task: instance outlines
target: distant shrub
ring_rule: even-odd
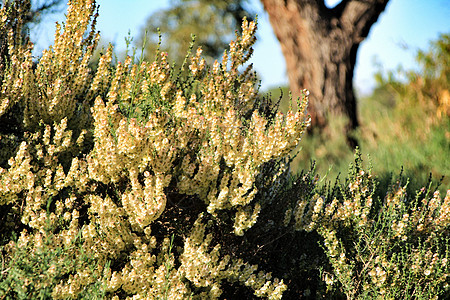
[[[427,50],[419,50],[416,55],[416,60],[418,64],[418,70],[405,70],[401,67],[397,72],[389,71],[385,73],[379,72],[376,76],[378,89],[386,89],[392,94],[400,109],[410,112],[412,107],[417,106],[421,108],[420,112],[430,119],[429,125],[435,125],[436,123],[450,119],[450,33],[445,34],[441,34],[439,38],[431,43]]]
[[[21,24],[13,21],[26,1],[5,2],[0,11],[0,32],[7,32],[1,54],[0,109],[0,129],[0,241],[2,260],[0,275],[0,298],[185,299],[205,299],[265,297],[271,299],[324,296],[358,298],[386,295],[395,298],[409,295],[414,298],[442,295],[448,291],[448,241],[450,193],[443,199],[429,188],[419,192],[411,203],[401,186],[393,188],[382,201],[374,197],[376,183],[370,172],[363,170],[358,155],[346,183],[320,187],[313,170],[294,176],[289,171],[290,153],[298,144],[309,122],[306,112],[307,92],[297,103],[297,111],[277,112],[268,99],[259,96],[257,80],[250,66],[240,71],[252,54],[256,23],[243,20],[242,33],[230,45],[221,62],[208,66],[202,58],[200,49],[191,54],[180,73],[169,64],[167,54],[158,52],[153,63],[130,57],[112,66],[112,46],[101,56],[95,71],[88,67],[100,36],[95,32],[96,12],[95,0],[74,0],[69,2],[66,22],[56,27],[55,43],[33,64],[31,53],[32,45],[19,39]]]

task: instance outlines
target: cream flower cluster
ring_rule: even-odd
[[[14,26],[22,27],[18,24],[23,24],[23,20],[19,18],[26,13],[26,9],[24,5],[19,3],[10,3],[10,5],[2,5],[0,8],[0,39],[2,39],[2,51],[7,50],[7,53],[1,53],[0,63],[0,72],[2,72],[2,80],[0,83],[0,116],[4,115],[12,106],[18,102],[23,101],[24,97],[23,91],[25,86],[24,83],[29,75],[32,65],[32,58],[31,56],[32,46],[29,42],[27,45],[22,45],[23,42],[15,30]]]
[[[92,75],[88,66],[94,50],[98,43],[99,35],[92,29],[86,39],[84,35],[92,19],[92,26],[95,25],[97,15],[92,14],[95,8],[95,1],[84,1],[68,7],[67,18],[63,28],[57,23],[54,45],[43,51],[35,72],[28,71],[24,79],[24,97],[28,103],[24,121],[27,127],[35,127],[40,121],[51,125],[54,121],[58,122],[64,118],[76,122],[78,126],[82,126],[87,116],[83,114],[77,116],[77,100],[84,98],[86,91],[89,87]]]
[[[278,113],[271,124],[255,109],[247,122],[242,116],[257,102],[255,76],[248,70],[243,74],[238,73],[237,68],[248,60],[244,54],[254,42],[256,24],[243,21],[243,36],[231,43],[229,53],[225,53],[221,65],[217,61],[212,70],[199,74],[205,69],[200,49],[191,60],[190,68],[192,76],[198,80],[199,94],[194,93],[190,95],[176,88],[169,78],[170,69],[166,54],[162,53],[159,59],[152,64],[131,65],[131,59],[126,60],[125,64],[119,64],[112,74],[111,85],[106,99],[97,98],[93,109],[95,145],[88,159],[90,178],[104,183],[117,182],[124,178],[129,178],[133,184],[131,190],[122,196],[124,208],[141,228],[147,226],[161,214],[165,207],[164,190],[172,180],[176,181],[179,192],[191,195],[197,195],[208,204],[208,212],[213,214],[218,210],[237,208],[236,223],[236,233],[241,234],[257,220],[258,208],[252,214],[244,213],[258,191],[255,185],[256,176],[265,162],[285,156],[297,145],[308,122],[306,114],[306,98],[301,101],[298,112]],[[136,115],[139,103],[144,101],[153,108],[146,119],[140,120]],[[144,185],[138,182],[138,174],[147,173]],[[180,164],[180,174],[174,179],[172,171],[178,168],[176,163]],[[111,60],[108,52],[100,63]],[[161,87],[159,93],[155,93],[154,85]],[[235,83],[240,82],[240,89],[236,90]],[[194,152],[185,148],[190,147]]]
[[[339,201],[335,198],[330,203],[325,203],[325,197],[316,193],[309,199],[303,196],[298,200],[293,208],[287,208],[284,223],[286,227],[289,223],[293,215],[294,218],[294,226],[295,230],[305,230],[309,232],[316,229],[319,226],[326,226],[330,225],[335,226],[342,223],[348,225],[355,224],[360,228],[365,228],[372,225],[368,218],[369,214],[372,208],[372,195],[374,188],[373,183],[370,183],[372,175],[361,170],[355,177],[353,181],[348,184],[348,190],[343,190],[343,201]]]
[[[259,266],[246,263],[241,259],[237,259],[226,256],[221,259],[219,257],[220,245],[216,245],[212,250],[207,251],[212,239],[211,233],[205,236],[206,226],[202,221],[202,215],[195,222],[194,228],[187,240],[185,244],[184,252],[181,259],[182,265],[182,270],[186,273],[186,277],[197,286],[209,287],[209,293],[206,298],[215,299],[221,295],[220,286],[220,281],[224,279],[233,282],[239,282],[253,289],[256,296],[263,297],[270,299],[281,299],[283,293],[287,288],[283,281],[276,278],[272,278],[272,274],[261,271],[257,272]]]

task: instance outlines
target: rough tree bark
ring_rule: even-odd
[[[346,116],[348,122],[345,129],[349,145],[354,147],[358,144],[350,135],[351,131],[357,127],[359,123],[357,118],[356,101],[352,82],[357,52],[359,45],[367,36],[371,27],[376,21],[387,5],[388,0],[343,0],[335,7],[330,9],[325,5],[323,0],[261,0],[269,16],[270,21],[281,46],[286,61],[287,71],[292,92],[294,96],[300,95],[301,90],[307,88],[310,92],[310,100],[309,111],[312,117],[313,126],[324,127],[328,124],[328,118],[334,115]]]

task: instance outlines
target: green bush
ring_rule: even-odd
[[[345,182],[327,186],[319,185],[314,169],[294,176],[289,170],[290,152],[296,148],[309,122],[306,112],[307,95],[296,102],[297,111],[277,112],[270,100],[259,96],[256,76],[250,67],[239,72],[251,55],[257,23],[243,21],[242,32],[230,45],[221,62],[208,66],[201,56],[201,49],[189,55],[181,73],[169,64],[167,54],[158,52],[154,62],[138,61],[131,56],[113,66],[111,46],[100,58],[95,71],[88,67],[100,37],[95,31],[96,1],[75,0],[69,2],[66,22],[57,26],[54,44],[34,64],[31,55],[32,45],[20,39],[21,22],[14,22],[26,1],[5,2],[0,11],[0,32],[7,32],[1,45],[0,118],[0,138],[0,243],[2,259],[0,274],[0,299],[56,298],[145,299],[244,299],[259,297],[272,299],[308,297],[350,298],[409,297],[417,299],[448,294],[449,252],[450,190],[444,199],[430,187],[418,192],[415,198],[407,195],[402,185],[393,186],[384,199],[376,197],[376,181],[369,171],[363,170],[359,154]]]

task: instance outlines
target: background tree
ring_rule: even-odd
[[[311,93],[309,111],[313,118],[313,124],[324,128],[328,123],[329,115],[343,116],[347,119],[346,132],[349,145],[355,148],[356,142],[350,132],[358,126],[356,103],[352,80],[358,47],[367,36],[371,27],[386,7],[388,0],[343,0],[333,8],[327,8],[325,1],[307,0],[260,0],[268,14],[275,33],[280,43],[286,62],[291,91],[294,96],[299,96],[302,89],[307,88]],[[181,48],[187,48],[191,32],[198,34],[197,42],[204,47],[206,53],[214,57],[221,53],[225,45],[219,37],[224,37],[240,24],[240,18],[249,13],[244,6],[244,1],[234,0],[226,1],[182,0],[177,2],[169,9],[150,16],[146,28],[153,30],[158,26],[165,34],[163,40],[165,49],[172,55],[182,54]]]
[[[313,117],[313,123],[320,126],[327,126],[328,114],[337,115],[342,115],[348,118],[348,124],[346,129],[348,142],[352,147],[356,146],[356,141],[349,135],[351,130],[358,126],[355,94],[353,88],[353,77],[358,47],[367,36],[371,27],[376,21],[387,5],[388,0],[343,0],[333,8],[328,8],[323,1],[307,0],[288,0],[284,1],[268,0],[261,0],[268,15],[275,33],[281,45],[282,51],[286,60],[287,71],[290,83],[290,87],[294,95],[298,95],[303,88],[309,89],[311,93],[311,98],[309,110]]]
[[[244,6],[247,0],[179,0],[172,1],[172,5],[167,9],[159,11],[149,16],[148,20],[137,42],[139,46],[143,46],[145,38],[145,54],[147,58],[152,59],[159,42],[159,35],[158,28],[162,35],[161,50],[170,53],[170,59],[181,65],[192,40],[191,34],[195,34],[195,38],[196,46],[201,46],[203,50],[203,55],[208,59],[218,58],[221,55],[228,45],[229,40],[233,39],[235,30],[241,31],[240,26],[244,17],[251,21],[255,13],[247,10]]]
[[[32,0],[31,3],[30,11],[24,21],[29,24],[36,24],[41,22],[43,17],[47,15],[59,12],[65,7],[61,4],[68,2],[63,0]]]

